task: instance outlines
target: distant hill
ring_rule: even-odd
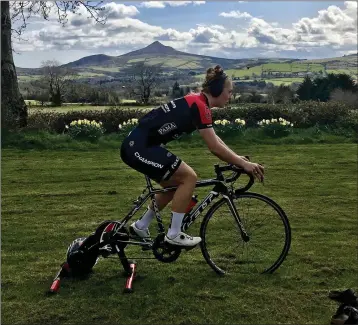
[[[242,68],[248,65],[253,66],[265,63],[292,62],[297,60],[287,59],[229,59],[188,53],[176,50],[169,46],[165,46],[157,40],[151,44],[141,49],[137,50],[118,56],[110,56],[102,54],[88,56],[72,62],[62,65],[68,67],[90,72],[98,72],[108,74],[118,73],[131,67],[134,63],[146,60],[148,64],[163,64],[163,69],[168,71],[183,70],[194,70],[201,72],[211,66],[218,64],[222,65],[224,69]],[[39,69],[17,68],[19,74],[35,74],[39,73]]]
[[[64,65],[64,66],[71,67],[79,67],[87,65],[99,65],[111,63],[114,57],[102,54],[98,54],[100,55],[95,55],[84,57],[78,60]]]
[[[182,72],[187,73],[190,71],[197,73],[202,73],[209,67],[219,64],[226,70],[244,69],[271,63],[289,63],[293,62],[300,63],[320,63],[326,65],[326,69],[343,69],[347,68],[351,69],[357,66],[357,54],[348,55],[338,58],[315,60],[304,60],[284,58],[280,59],[272,58],[231,59],[186,53],[164,45],[158,41],[156,41],[145,47],[119,56],[110,56],[103,54],[91,55],[63,65],[75,69],[80,74],[87,78],[97,78],[118,77],[125,76],[127,71],[136,63],[146,60],[147,64],[161,64],[163,70],[167,73]],[[19,76],[26,76],[40,74],[40,69],[17,68],[17,72]]]

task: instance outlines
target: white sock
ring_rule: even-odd
[[[155,215],[155,213],[153,210],[152,211],[148,205],[148,209],[147,210],[142,217],[138,220],[137,220],[135,224],[137,228],[143,230],[148,228],[150,223]]]
[[[181,230],[182,222],[185,215],[185,213],[181,213],[173,212],[172,210],[172,215],[171,222],[167,235],[167,237],[171,238],[171,239],[177,236]]]

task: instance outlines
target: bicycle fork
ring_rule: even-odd
[[[223,197],[226,201],[233,216],[240,230],[241,236],[244,242],[248,242],[250,239],[250,238],[245,229],[244,225],[241,221],[239,214],[232,200],[229,196],[225,195],[223,195]]]

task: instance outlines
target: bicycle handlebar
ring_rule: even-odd
[[[217,164],[215,164],[215,170],[217,177],[218,180],[225,181],[226,183],[230,183],[236,181],[241,175],[242,174],[246,174],[250,178],[248,183],[245,186],[235,190],[235,193],[241,193],[247,191],[254,184],[254,180],[255,180],[253,175],[249,174],[243,169],[230,164],[224,166],[220,166]],[[225,179],[222,173],[222,172],[226,172],[224,171],[232,171],[236,173],[232,176]],[[249,156],[245,156],[248,160],[249,160]]]

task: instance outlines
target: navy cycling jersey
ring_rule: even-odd
[[[162,144],[165,144],[173,140],[177,139],[184,134],[191,134],[194,130],[208,128],[212,127],[212,118],[211,111],[208,105],[207,97],[202,93],[198,94],[194,93],[171,101],[156,108],[151,111],[139,120],[138,128],[146,131],[147,135],[147,145],[150,146]]]

